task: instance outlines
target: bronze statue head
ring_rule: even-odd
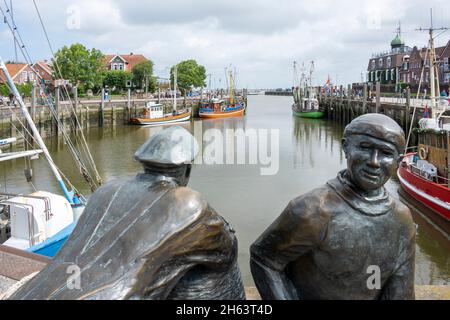
[[[400,156],[404,150],[405,146],[405,137],[402,128],[392,119],[387,116],[380,114],[366,114],[355,119],[345,128],[344,132],[343,147],[347,161],[347,176],[356,187],[362,191],[375,196],[396,170]]]
[[[136,160],[142,163],[146,174],[158,175],[172,178],[179,186],[186,186],[189,180],[191,169],[191,164],[197,154],[199,149],[198,144],[192,134],[185,129],[179,126],[173,126],[159,132],[146,141],[136,152],[134,156]]]

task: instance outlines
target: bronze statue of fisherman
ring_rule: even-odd
[[[246,299],[237,260],[237,241],[233,230],[225,220],[210,207],[200,194],[186,187],[190,175],[191,163],[198,151],[198,146],[193,136],[182,127],[172,127],[156,134],[140,147],[134,157],[144,165],[144,171],[128,182],[114,181],[98,189],[90,199],[72,234],[51,263],[42,271],[12,295],[10,299],[227,299],[231,300]]]
[[[403,131],[394,120],[382,114],[366,114],[355,119],[344,129],[343,148],[347,161],[347,169],[339,173],[337,177],[324,185],[292,200],[281,214],[251,246],[251,270],[256,285],[263,299],[414,299],[415,227],[409,209],[398,200],[389,195],[384,186],[396,169],[401,155],[405,147],[405,139]]]

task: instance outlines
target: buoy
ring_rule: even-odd
[[[419,148],[419,156],[421,160],[426,160],[428,155],[428,153],[427,149],[424,148],[424,147],[420,147],[422,148]]]

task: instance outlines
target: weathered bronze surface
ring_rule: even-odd
[[[409,209],[400,202],[389,195],[383,186],[395,171],[405,144],[404,132],[390,117],[378,114],[367,114],[353,120],[344,131],[343,147],[347,160],[347,169],[339,173],[337,177],[321,187],[292,200],[281,214],[251,246],[251,271],[262,299],[414,299],[415,228]]]
[[[245,295],[237,260],[237,240],[232,229],[225,220],[212,209],[200,194],[186,187],[189,177],[191,162],[197,153],[198,147],[192,135],[181,127],[171,127],[153,136],[135,153],[135,158],[143,163],[145,171],[128,182],[114,181],[102,187],[91,197],[85,210],[72,234],[55,258],[46,268],[14,294],[10,299],[244,299]],[[78,267],[81,272],[77,279],[74,266]]]

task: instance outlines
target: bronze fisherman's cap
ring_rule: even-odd
[[[185,129],[179,126],[173,126],[159,132],[146,141],[135,153],[134,157],[145,166],[150,167],[159,167],[166,168],[179,167],[187,164],[191,164],[197,155],[199,149],[197,141],[191,133]]]
[[[386,115],[374,113],[369,113],[356,118],[347,125],[344,131],[344,139],[351,135],[356,134],[369,136],[389,142],[394,144],[401,155],[404,152],[405,144],[406,143],[403,129],[392,119]]]

